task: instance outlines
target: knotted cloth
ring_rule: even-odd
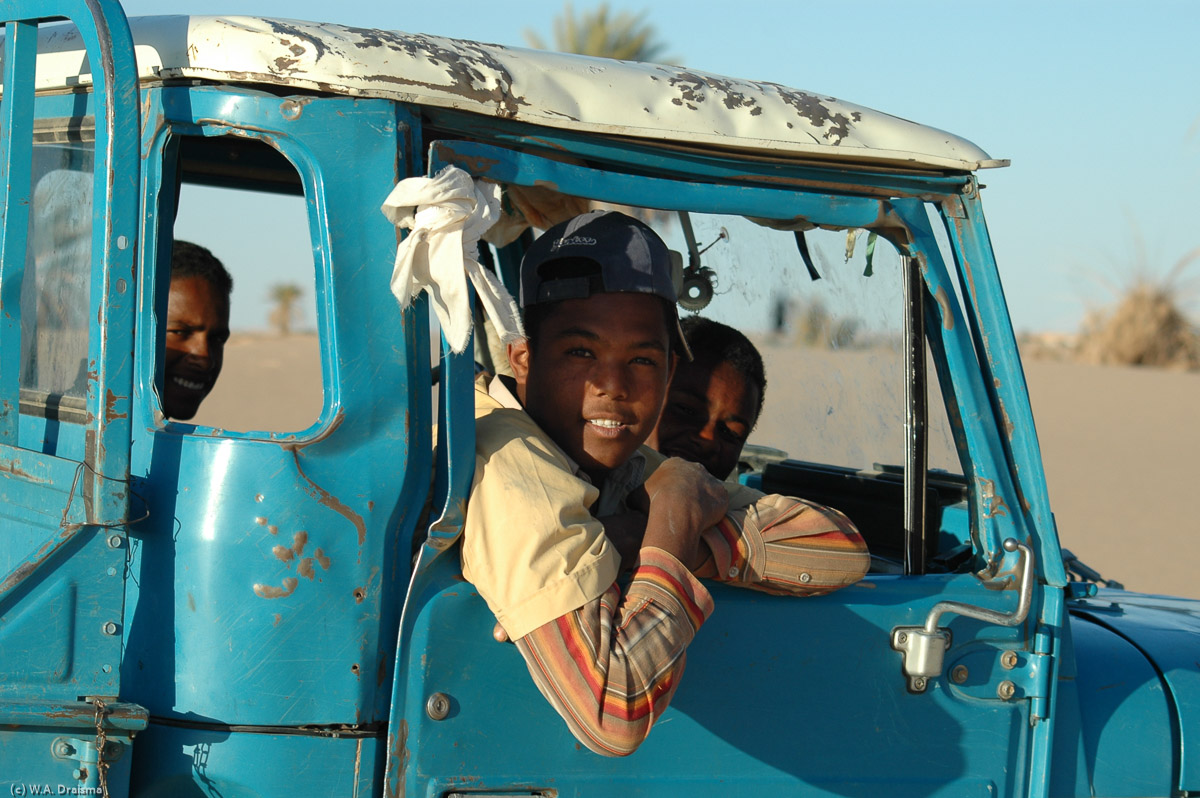
[[[423,291],[427,292],[447,342],[455,353],[462,353],[470,340],[472,321],[467,280],[474,286],[483,310],[506,344],[524,336],[516,301],[493,274],[484,268],[476,259],[478,239],[500,218],[500,186],[494,183],[473,180],[468,173],[454,166],[448,166],[433,177],[406,178],[397,184],[381,207],[382,212],[398,228],[412,231],[398,244],[390,288],[404,310]]]

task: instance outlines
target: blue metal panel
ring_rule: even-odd
[[[4,766],[0,773],[0,793],[7,795],[103,795],[96,766],[95,727],[89,725],[87,716],[74,717],[72,727],[44,727],[22,718],[20,727],[0,725],[0,761]],[[108,797],[119,798],[127,795],[133,758],[131,754],[132,741],[128,731],[109,729],[106,733],[106,783]]]
[[[1162,596],[1154,596],[1101,589],[1094,598],[1079,601],[1072,605],[1072,614],[1113,630],[1141,652],[1160,677],[1172,710],[1172,726],[1176,728],[1176,748],[1179,756],[1177,789],[1181,792],[1200,791],[1200,654],[1200,602]],[[1138,725],[1138,732],[1155,724],[1143,719]],[[1108,644],[1114,648],[1122,648],[1114,639]],[[1164,721],[1156,725],[1169,725]]]
[[[129,425],[132,372],[133,265],[138,217],[139,133],[136,68],[132,38],[118,0],[7,0],[3,13],[7,20],[65,18],[74,21],[92,59],[94,95],[103,98],[102,122],[96,125],[95,191],[92,207],[92,253],[99,256],[92,274],[92,314],[103,333],[89,337],[88,412],[96,427],[88,454],[87,495],[91,518],[106,521],[124,518],[127,499],[124,483],[128,476]],[[15,85],[14,112],[29,115],[33,70]],[[5,135],[23,137],[15,154],[30,155],[22,134],[30,135],[31,128],[16,124]],[[6,69],[28,68],[26,50],[7,64]],[[18,191],[28,194],[28,156],[23,164]],[[5,256],[5,261],[24,257],[24,248]],[[19,25],[18,42],[32,31]],[[7,221],[4,230],[12,231],[13,222]]]
[[[1002,442],[1009,451],[1020,510],[1030,516],[1037,531],[1036,548],[1039,560],[1044,566],[1044,578],[1049,585],[1063,587],[1067,581],[1061,558],[1057,531],[1050,511],[1044,471],[1026,383],[1004,295],[977,192],[972,189],[953,203],[955,213],[945,215],[965,301],[973,320],[972,330],[990,398],[992,411],[1006,426]]]
[[[135,705],[117,702],[104,705],[98,714],[96,705],[90,702],[48,703],[43,701],[25,702],[0,700],[0,789],[11,795],[107,794],[115,797],[125,795],[129,777],[133,735],[147,726],[146,710]],[[104,752],[104,775],[97,767],[101,747]]]
[[[411,611],[420,605],[411,599],[427,590],[433,562],[456,542],[464,529],[466,504],[475,467],[473,344],[469,342],[462,353],[453,353],[443,334],[441,341],[441,380],[439,387],[437,446],[430,511],[439,514],[428,527],[427,536],[417,553],[405,598],[398,636],[394,673],[403,674],[406,642],[411,640],[414,617]],[[392,685],[386,750],[392,753],[405,746],[408,727],[404,719],[408,706],[405,679],[395,678]],[[387,760],[384,781],[389,794],[398,794],[403,777],[403,759],[393,753]],[[426,303],[422,302],[420,309],[427,315]]]
[[[428,589],[413,599],[419,609],[405,663],[409,690],[398,742],[406,769],[398,794],[439,795],[462,784],[474,790],[546,789],[572,795],[714,795],[747,794],[862,795],[878,793],[909,795],[1025,795],[1028,705],[974,699],[942,676],[924,696],[907,693],[896,653],[883,650],[892,623],[919,623],[936,599],[952,596],[975,603],[986,603],[989,591],[972,576],[874,577],[831,596],[800,600],[709,584],[717,609],[689,647],[687,672],[671,705],[640,749],[626,759],[603,758],[583,749],[537,691],[516,648],[492,640],[494,617],[450,557],[436,560]],[[1020,645],[1022,632],[955,618],[951,625],[956,643],[1001,649]],[[451,709],[446,720],[434,721],[425,712],[426,701],[435,690],[449,696]]]
[[[442,378],[439,387],[439,411],[436,464],[432,506],[441,509],[440,515],[429,527],[427,545],[439,552],[444,550],[458,538],[462,531],[465,518],[465,500],[469,491],[474,471],[474,378],[473,347],[470,342],[461,353],[453,354],[443,334],[441,341]]]
[[[447,165],[455,165],[479,177],[520,185],[548,185],[565,194],[666,210],[686,210],[698,213],[729,213],[733,207],[741,215],[773,219],[803,218],[828,226],[854,228],[873,226],[883,213],[879,200],[828,194],[801,194],[793,191],[747,186],[724,186],[717,190],[713,185],[601,171],[545,159],[538,156],[474,142],[440,141],[431,145],[430,172],[435,172]]]
[[[925,268],[923,272],[931,306],[937,308],[937,323],[930,326],[931,339],[937,340],[939,376],[944,372],[952,379],[940,379],[955,405],[948,415],[956,421],[956,435],[965,441],[964,471],[972,484],[970,499],[974,528],[989,557],[998,556],[1001,541],[1008,537],[1036,541],[1040,572],[1061,573],[1061,559],[1053,528],[1040,527],[1029,512],[1015,479],[1019,472],[998,423],[1007,423],[1010,416],[997,413],[983,376],[991,372],[980,362],[986,355],[975,347],[968,330],[986,329],[990,320],[975,316],[970,327],[965,323],[950,277],[933,234],[924,205],[916,200],[895,200],[892,205],[908,227]],[[1055,718],[1051,712],[1057,662],[1053,643],[1065,623],[1062,590],[1037,584],[1029,617],[1038,619],[1037,633],[1046,643],[1036,653],[1045,659],[1044,690],[1033,698],[1032,715],[1039,720],[1033,728],[1029,761],[1031,796],[1044,796],[1049,786]],[[1028,396],[1023,384],[1009,394],[1010,412],[1020,409],[1031,418]],[[989,250],[974,263],[974,274],[996,274]],[[958,232],[973,231],[982,219],[960,221]],[[1050,532],[1052,545],[1046,545],[1042,534]]]
[[[0,461],[0,490],[8,507],[0,598],[1,705],[0,773],[22,784],[54,779],[63,786],[98,786],[104,771],[96,768],[98,725],[113,730],[114,745],[145,724],[144,711],[122,704],[117,717],[96,719],[92,696],[111,702],[119,694],[128,500],[133,327],[133,258],[136,247],[139,124],[133,44],[123,12],[116,0],[11,0],[2,7],[7,28],[2,159],[6,160],[0,300],[7,320],[0,325]],[[61,101],[34,104],[32,58],[37,26],[12,20],[40,21],[63,17],[74,22],[89,54],[96,103],[81,95],[71,117],[90,104],[99,109],[92,171],[90,306],[83,311],[94,324],[88,333],[86,412],[81,424],[67,432],[69,454],[48,445],[48,424],[18,421],[22,271],[27,257],[34,112]],[[127,760],[107,769],[112,795],[125,794]],[[120,717],[130,721],[122,731],[112,724]]]
[[[379,794],[373,789],[382,751],[378,738],[267,734],[168,726],[153,722],[148,729],[138,735],[132,757],[131,794],[147,798],[178,798],[182,796],[208,796],[224,798],[267,798],[271,796],[369,796]]]
[[[939,342],[942,355],[937,362],[946,374],[939,372],[940,384],[951,393],[954,406],[948,408],[950,418],[956,419],[955,434],[964,440],[966,451],[960,453],[965,476],[971,481],[970,501],[975,529],[987,557],[999,556],[1003,539],[1013,537],[1024,540],[1029,533],[1012,508],[1019,507],[1010,475],[1007,454],[1002,444],[996,418],[990,411],[989,394],[983,382],[980,366],[958,303],[952,300],[954,288],[932,231],[924,204],[917,200],[897,200],[890,203],[911,233],[915,256],[922,259],[924,280],[928,293],[926,305],[937,309],[937,324],[929,326],[929,336]]]
[[[21,358],[20,293],[24,274],[31,189],[33,93],[37,39],[37,25],[29,22],[10,22],[6,27],[6,56],[4,66],[4,87],[0,130],[0,181],[0,277],[0,331],[0,371],[0,444],[17,445],[17,421],[19,410],[19,365]]]
[[[1076,616],[1073,607],[1070,628],[1076,671],[1074,680],[1061,685],[1058,706],[1060,728],[1055,741],[1054,795],[1093,795],[1108,798],[1177,794],[1173,776],[1177,771],[1181,743],[1171,716],[1170,698],[1156,670],[1136,648],[1102,626]]]
[[[315,425],[294,433],[234,432],[161,421],[153,382],[160,339],[152,298],[166,294],[165,257],[159,254],[163,231],[147,230],[143,257],[139,351],[147,354],[139,365],[135,413],[134,474],[150,515],[136,530],[129,601],[136,606],[127,636],[125,672],[130,697],[146,705],[156,717],[220,725],[377,724],[387,716],[394,635],[411,551],[411,535],[430,485],[428,362],[418,343],[427,339],[427,321],[417,312],[402,315],[387,288],[395,245],[394,230],[381,213],[364,214],[381,204],[399,175],[398,110],[390,102],[308,98],[303,103],[248,90],[172,87],[146,92],[147,207],[173,203],[174,184],[165,181],[162,160],[173,135],[261,137],[297,166],[305,189],[316,266],[325,404]]]

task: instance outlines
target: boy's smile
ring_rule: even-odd
[[[510,359],[518,387],[518,395],[528,413],[598,486],[609,471],[625,463],[650,434],[658,420],[674,364],[663,300],[655,296],[635,293],[600,293],[585,299],[570,299],[557,303],[540,324],[535,342],[515,344],[510,350]]]

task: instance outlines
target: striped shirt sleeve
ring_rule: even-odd
[[[712,610],[712,601],[706,589],[676,558],[658,548],[642,548],[630,585],[623,594],[615,583],[598,599],[541,626],[514,642],[526,661],[535,683],[579,741],[596,753],[609,756],[629,755],[640,745],[671,700],[684,670],[686,648]]]
[[[777,495],[766,495],[744,508],[731,511],[720,523],[703,534],[703,539],[712,552],[712,559],[697,574],[721,581],[774,593],[794,595],[819,595],[859,581],[868,570],[870,559],[866,545],[853,523],[838,510],[801,499]]]

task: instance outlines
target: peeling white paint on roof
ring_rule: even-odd
[[[627,62],[516,48],[437,37],[304,22],[247,17],[163,16],[131,19],[140,73],[144,81],[186,78],[310,90],[359,97],[373,97],[453,109],[563,129],[822,160],[964,171],[1006,165],[961,137],[833,98],[772,84],[734,79],[672,66]],[[37,78],[39,89],[52,90],[91,82],[73,27],[44,28]]]

